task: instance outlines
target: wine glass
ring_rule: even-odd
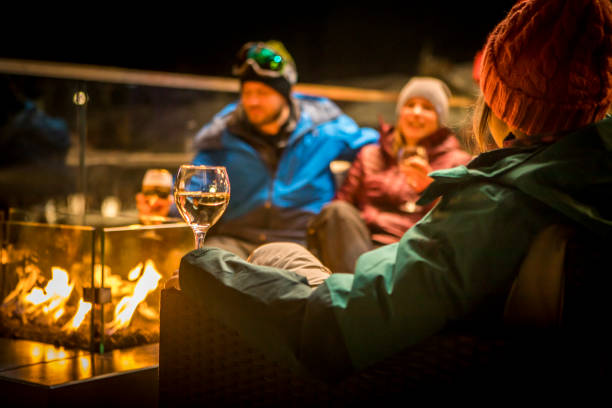
[[[230,183],[225,167],[221,166],[189,165],[181,165],[177,174],[174,191],[175,202],[180,213],[186,223],[190,225],[194,232],[196,248],[198,249],[203,247],[205,237],[208,229],[218,221],[224,212],[229,202],[230,194]]]

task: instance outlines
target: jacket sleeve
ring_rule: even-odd
[[[399,243],[388,245],[366,253],[359,258],[354,275],[332,274],[324,284],[332,304],[323,306],[333,314],[340,329],[345,347],[355,368],[362,368],[420,342],[444,328],[447,324],[468,319],[480,319],[488,324],[501,321],[504,303],[519,266],[533,236],[545,226],[555,221],[546,207],[517,192],[483,184],[442,199],[436,208],[405,233]],[[329,352],[320,346],[327,343],[324,332],[318,343],[303,342],[303,347],[311,347],[310,354],[322,354]],[[303,327],[313,327],[317,323],[306,320]],[[318,304],[309,302],[307,309],[323,307]]]
[[[362,255],[357,262],[355,274],[334,273],[321,285],[314,290],[307,285],[305,279],[291,272],[273,268],[253,265],[226,251],[210,248],[192,251],[183,258],[180,268],[180,286],[186,293],[214,316],[235,329],[246,339],[284,364],[322,378],[339,378],[356,368],[360,369],[389,356],[434,334],[450,322],[477,318],[489,323],[500,319],[504,302],[523,257],[533,236],[545,226],[558,220],[546,215],[550,212],[548,208],[513,191],[483,183],[443,198],[439,205],[405,234],[399,243],[387,245]]]
[[[354,161],[341,188],[337,194],[337,198],[349,202],[364,211],[369,207],[373,208],[396,207],[408,201],[416,201],[420,196],[406,181],[404,176],[397,167],[390,167],[376,172],[370,171],[366,171],[366,165],[367,161],[378,160],[371,157],[380,155],[380,147],[369,146],[361,150]],[[359,200],[360,195],[364,197],[365,201],[360,204]]]
[[[336,159],[353,161],[360,149],[364,146],[372,143],[376,143],[379,139],[379,134],[375,129],[367,127],[360,127],[355,121],[345,114],[342,114],[334,120],[335,130],[337,136],[343,139],[346,147]]]
[[[368,201],[380,207],[396,207],[408,201],[415,201],[421,196],[408,182],[405,175],[404,176],[396,165],[383,171],[375,173],[371,173],[366,176],[363,185],[368,197]]]
[[[307,300],[313,290],[307,283],[306,278],[293,272],[270,267],[253,265],[234,254],[218,248],[209,247],[189,252],[182,258],[179,271],[180,288],[189,297],[213,316],[239,332],[245,340],[286,366],[302,371],[306,371],[298,359],[301,330]]]

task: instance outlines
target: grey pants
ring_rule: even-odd
[[[309,285],[315,287],[323,283],[330,276],[331,271],[326,267],[310,252],[304,247],[298,244],[290,242],[276,242],[262,245],[254,249],[247,259],[251,264],[269,266],[292,271],[306,277]],[[164,287],[167,289],[174,287],[180,289],[177,270],[172,277],[167,280]]]
[[[264,265],[292,271],[306,277],[310,286],[316,287],[324,282],[332,272],[326,267],[310,252],[304,247],[296,243],[284,242],[277,242],[262,245],[255,249],[248,258],[248,261],[256,265]]]
[[[360,255],[375,248],[371,238],[370,232],[357,209],[349,203],[337,200],[326,205],[321,212],[309,222],[307,236],[307,248],[319,258],[324,265],[334,272],[354,273],[355,264]]]
[[[206,237],[204,244],[205,246],[214,247],[226,250],[235,254],[239,256],[245,260],[253,250],[259,245],[248,241],[232,237],[223,235],[211,235]]]

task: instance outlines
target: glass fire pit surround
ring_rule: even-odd
[[[177,270],[182,256],[193,248],[192,230],[184,223],[104,228],[85,226],[56,225],[8,221],[1,223],[0,239],[2,244],[0,271],[0,337],[17,338],[39,341],[65,347],[99,352],[159,342],[159,314],[160,286]]]

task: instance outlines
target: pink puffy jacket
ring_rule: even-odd
[[[335,199],[345,200],[357,207],[370,230],[374,243],[387,244],[398,241],[404,233],[430,210],[433,205],[418,207],[411,213],[402,209],[406,202],[415,202],[421,195],[409,185],[399,169],[397,158],[392,156],[393,127],[389,125],[381,125],[380,144],[367,145],[362,148],[352,165]],[[430,165],[435,170],[467,164],[473,157],[462,149],[458,140],[450,129],[442,127],[419,143],[426,149]]]

